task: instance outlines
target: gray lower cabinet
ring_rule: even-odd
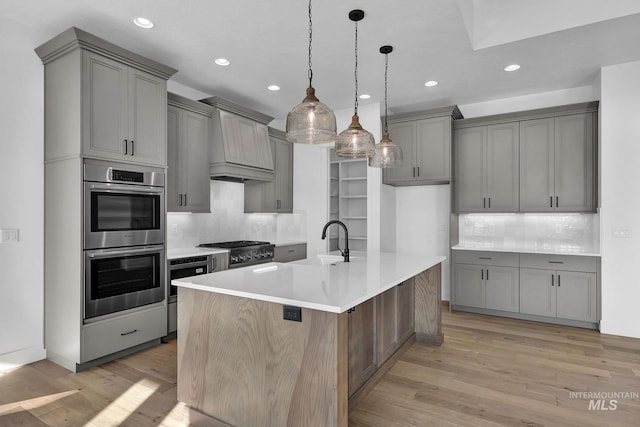
[[[306,259],[307,255],[307,243],[294,243],[292,244],[276,245],[274,249],[274,255],[273,262],[289,262],[299,260]]]
[[[596,172],[595,157],[595,113],[583,113],[551,118],[525,121],[521,122],[521,152],[520,165],[521,181],[520,194],[522,211],[535,212],[593,212],[595,208],[594,192]]]
[[[452,303],[454,309],[459,309],[511,316],[533,320],[548,321],[592,328],[599,321],[598,282],[598,262],[597,257],[472,251],[454,251]]]
[[[519,312],[519,295],[518,254],[477,251],[456,251],[454,262],[454,277],[453,300],[455,305],[511,312]]]
[[[209,166],[209,133],[210,119],[213,112],[213,108],[205,104],[190,100],[174,94],[168,93],[167,136],[168,156],[167,185],[167,212],[210,212],[210,182],[208,170]]]
[[[383,169],[383,184],[398,186],[440,184],[449,183],[451,178],[451,138],[452,120],[463,117],[456,106],[449,107],[412,114],[396,115],[388,117],[388,124],[390,136],[394,143],[401,147],[403,154],[403,163],[401,167]]]
[[[378,366],[378,353],[376,343],[376,297],[369,300],[356,306],[348,315],[348,392],[349,396],[356,392],[375,372]]]
[[[245,213],[293,213],[293,145],[285,139],[284,132],[275,129],[269,128],[270,141],[273,159],[274,159],[274,177],[273,181],[262,182],[258,181],[247,181],[245,184],[245,200],[244,209]]]
[[[492,125],[460,128],[455,131],[454,144],[455,162],[454,183],[455,205],[457,212],[517,212],[519,208],[519,122]]]
[[[596,259],[591,257],[550,256],[544,255],[522,254],[521,258],[520,281],[521,285],[520,300],[521,313],[596,323],[598,319],[598,306],[597,265]]]

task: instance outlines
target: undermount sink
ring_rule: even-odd
[[[317,254],[317,256],[321,262],[322,266],[323,265],[335,264],[339,262],[344,262],[344,257],[340,255],[322,254]],[[349,257],[352,261],[355,257]]]

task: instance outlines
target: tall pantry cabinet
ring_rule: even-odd
[[[45,283],[45,347],[49,359],[72,371],[88,366],[103,357],[157,340],[166,334],[166,307],[164,302],[152,304],[138,311],[104,316],[101,320],[86,324],[83,320],[84,270],[83,243],[83,165],[85,161],[129,163],[139,169],[147,167],[166,168],[166,139],[167,107],[166,81],[176,70],[133,53],[79,29],[72,27],[35,49],[44,64],[45,76]],[[141,330],[140,334],[121,336],[117,328]]]

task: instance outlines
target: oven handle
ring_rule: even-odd
[[[139,185],[111,184],[109,183],[89,183],[88,186],[90,190],[101,190],[107,192],[114,192],[130,194],[139,194],[143,193],[150,194],[162,194],[164,191],[164,187],[143,186]]]
[[[130,248],[122,249],[124,248],[109,249],[105,249],[86,251],[87,257],[91,258],[95,258],[110,257],[116,255],[135,255],[149,253],[160,252],[164,252],[164,246],[160,245],[153,246],[147,246],[140,248],[136,248],[134,249]]]

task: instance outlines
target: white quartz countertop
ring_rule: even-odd
[[[229,253],[228,249],[211,248],[189,247],[186,248],[175,248],[167,250],[167,259],[171,260],[174,259],[184,258],[198,256],[211,255],[225,253]]]
[[[347,263],[341,261],[334,264],[323,264],[319,258],[315,257],[289,263],[278,263],[274,262],[179,279],[171,281],[175,286],[230,295],[336,313],[341,313],[381,293],[427,269],[445,260],[444,256],[427,256],[419,254],[379,252],[354,252],[350,255],[351,261]]]
[[[561,244],[563,243],[529,243],[499,244],[491,242],[480,242],[478,243],[464,243],[453,246],[451,250],[465,250],[484,251],[539,254],[562,255],[585,256],[601,256],[599,247],[592,246]]]

